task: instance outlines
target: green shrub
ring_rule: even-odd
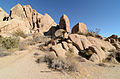
[[[17,37],[20,36],[24,38],[28,37],[24,34],[24,32],[20,30],[18,30],[14,32],[13,33],[12,35]]]
[[[0,44],[3,48],[7,49],[16,48],[18,47],[18,44],[19,40],[18,39],[9,37],[7,38],[0,37]]]

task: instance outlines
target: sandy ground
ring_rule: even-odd
[[[33,50],[33,48],[31,48],[28,50],[19,52],[19,53],[9,56],[8,56],[1,58],[0,59],[0,79],[120,79],[120,66],[118,65],[117,65],[114,67],[101,67],[94,65],[84,63],[80,63],[81,67],[80,65],[80,75],[83,75],[80,77],[81,76],[77,77],[76,77],[65,74],[55,71],[50,70],[45,63],[37,64],[35,61],[34,57],[33,53],[34,54],[36,50]]]
[[[0,58],[0,79],[70,79],[69,76],[66,75],[59,72],[55,72],[50,70],[45,63],[38,64],[36,63],[34,58],[33,55],[35,51],[33,50],[29,50],[31,51],[25,50],[27,51],[22,51],[20,55],[15,55],[6,57]]]

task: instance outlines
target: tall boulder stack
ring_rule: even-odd
[[[64,13],[60,19],[59,26],[60,29],[63,29],[67,31],[68,32],[70,32],[70,23],[68,18]]]
[[[80,23],[79,21],[79,23],[75,25],[72,29],[72,33],[75,34],[87,34],[88,32],[86,25],[84,23]]]

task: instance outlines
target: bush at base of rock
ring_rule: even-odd
[[[13,38],[9,37],[7,38],[0,37],[0,46],[1,44],[3,48],[4,47],[6,49],[18,48],[18,44],[19,40],[17,38]]]
[[[77,72],[78,70],[78,66],[79,68],[77,60],[74,60],[76,59],[70,56],[69,55],[66,59],[62,58],[56,57],[52,55],[47,54],[47,55],[44,56],[44,59],[42,56],[42,61],[47,63],[49,68],[59,71],[64,72]],[[41,60],[41,58],[38,58],[37,61],[39,64]]]

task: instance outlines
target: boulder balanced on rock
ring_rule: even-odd
[[[70,23],[68,18],[65,14],[61,16],[63,17],[60,18],[59,27],[61,29],[63,29],[67,31],[68,32],[70,32]]]
[[[72,33],[75,34],[87,34],[88,32],[86,25],[84,23],[80,23],[79,21],[79,23],[75,25],[72,29]]]

